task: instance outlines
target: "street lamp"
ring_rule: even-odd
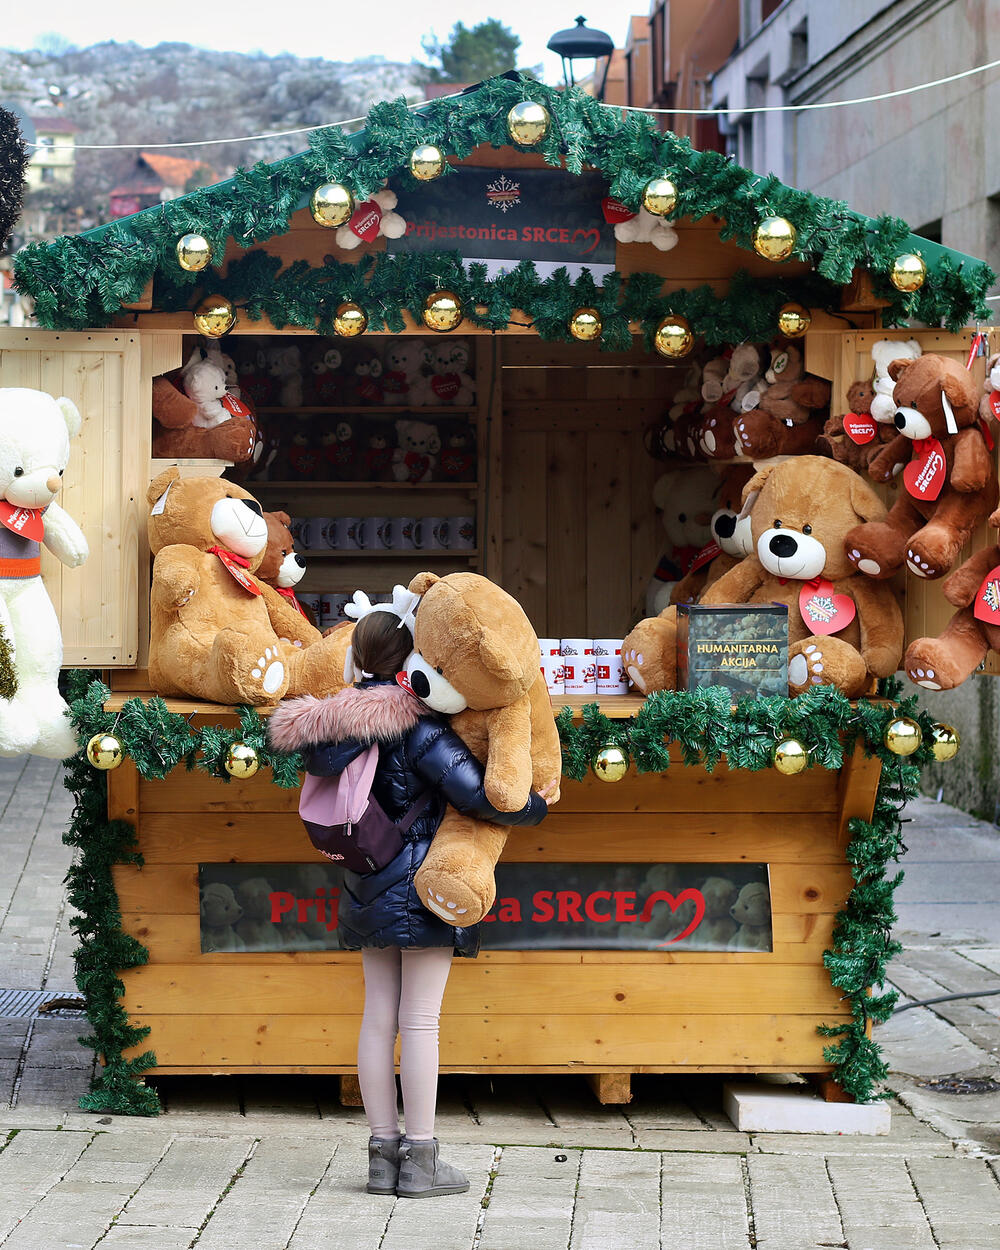
[[[593,59],[608,58],[608,64],[614,49],[614,42],[607,33],[587,27],[583,15],[576,18],[576,26],[555,33],[547,42],[547,49],[559,55],[562,61],[564,80],[568,88],[575,85],[572,62],[577,59]],[[596,91],[597,98],[602,98],[607,75],[607,64],[600,89]]]

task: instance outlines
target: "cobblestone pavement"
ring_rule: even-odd
[[[579,1078],[445,1078],[437,1127],[449,1155],[473,1180],[469,1194],[428,1203],[372,1197],[363,1192],[365,1130],[360,1110],[340,1107],[334,1080],[308,1077],[232,1077],[160,1080],[165,1114],[152,1119],[100,1116],[76,1107],[89,1079],[89,1054],[76,1043],[85,1022],[58,1011],[0,1018],[0,1248],[6,1249],[228,1250],[248,1242],[257,1250],[551,1250],[729,1250],[839,1247],[843,1250],[997,1250],[1000,1215],[1000,1004],[1000,995],[901,1011],[878,1033],[892,1064],[893,1124],[888,1138],[738,1133],[722,1112],[720,1079],[635,1078],[635,1100],[625,1108],[600,1107]],[[904,952],[891,971],[904,1004],[952,993],[1000,988],[1000,922],[987,902],[1000,895],[1000,835],[963,814],[921,799],[913,806],[899,911]],[[0,1003],[6,990],[73,991],[69,915],[61,883],[70,854],[59,839],[71,806],[54,764],[35,760],[0,760]]]

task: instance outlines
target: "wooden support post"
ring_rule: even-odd
[[[630,1103],[632,1098],[631,1083],[631,1074],[627,1072],[586,1073],[587,1079],[599,1102],[603,1105],[617,1104],[622,1105]]]
[[[831,1075],[816,1073],[808,1075],[810,1082],[825,1102],[851,1103],[855,1101]]]
[[[343,1107],[359,1107],[363,1106],[359,1080],[356,1074],[344,1074],[339,1077],[340,1086],[339,1093],[339,1101]]]

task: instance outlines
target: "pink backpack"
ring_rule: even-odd
[[[404,836],[418,816],[426,809],[432,796],[430,789],[414,802],[400,821],[392,821],[372,794],[371,789],[379,758],[379,746],[373,745],[352,761],[342,773],[335,777],[306,776],[300,792],[299,812],[312,844],[326,857],[357,873],[370,873],[385,867],[402,849]]]

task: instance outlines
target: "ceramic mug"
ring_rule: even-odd
[[[564,683],[563,662],[560,639],[539,638],[540,652],[540,666],[549,694],[564,694]]]
[[[327,537],[326,546],[334,550],[354,550],[360,547],[359,535],[360,517],[335,517],[330,519],[330,524],[327,529]]]
[[[304,550],[317,550],[327,546],[327,535],[330,524],[335,519],[327,516],[310,516],[302,519],[299,534],[299,541]]]
[[[449,542],[449,518],[437,516],[426,516],[418,519],[415,529],[416,537],[416,544],[419,548],[436,550],[447,549]]]
[[[622,639],[594,639],[594,654],[596,669],[597,693],[601,695],[616,695],[628,693],[629,685],[621,657]]]
[[[416,519],[412,517],[391,517],[389,525],[389,547],[394,550],[407,550],[416,548]]]
[[[564,688],[566,694],[585,695],[597,693],[596,672],[592,639],[565,638],[560,641],[564,670]]]
[[[474,549],[476,540],[475,521],[472,516],[453,516],[448,518],[448,545],[450,549],[463,549],[470,550]]]
[[[389,532],[390,518],[386,516],[367,516],[361,518],[358,534],[360,547],[365,550],[386,550],[389,546]]]
[[[337,592],[323,592],[321,596],[320,628],[325,629],[338,624],[347,619],[344,609],[346,604],[352,601],[352,596]]]
[[[316,592],[296,592],[296,596],[301,605],[312,610],[314,617],[317,622],[321,622],[321,595]]]

